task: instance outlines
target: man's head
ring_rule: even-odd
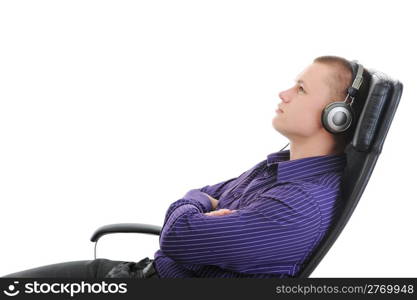
[[[326,131],[321,122],[321,114],[326,105],[335,101],[342,101],[346,98],[347,91],[353,81],[353,71],[348,61],[342,57],[332,56],[322,56],[314,59],[313,63],[305,68],[296,78],[293,86],[279,93],[282,102],[278,106],[284,111],[277,114],[272,121],[273,127],[291,141],[303,144],[306,141],[320,145],[326,143],[331,151],[341,153],[350,141],[354,132],[354,128],[357,120],[353,121],[351,128],[342,134],[336,135],[330,133]],[[357,112],[362,110],[364,100],[356,97],[352,108]],[[368,74],[366,69],[364,69],[364,82],[359,90],[368,89],[367,82]]]

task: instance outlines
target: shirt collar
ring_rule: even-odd
[[[316,156],[302,158],[293,160],[289,160],[290,156],[290,150],[285,150],[283,151],[275,152],[267,155],[267,168],[276,165],[277,182],[281,182],[290,181],[294,179],[309,177],[316,175],[322,174],[327,172],[340,171],[345,167],[346,161],[346,153]]]

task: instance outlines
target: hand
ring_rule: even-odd
[[[211,216],[220,216],[229,214],[234,212],[237,210],[222,209],[218,209],[220,210],[215,210],[207,213],[203,213],[206,215]]]
[[[209,198],[211,202],[212,206],[212,209],[215,210],[217,208],[219,200],[216,199],[212,197],[206,193],[205,193]]]

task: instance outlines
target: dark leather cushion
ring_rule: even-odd
[[[372,71],[371,74],[372,75],[368,95],[358,122],[354,136],[352,140],[352,144],[355,150],[363,152],[371,150],[372,143],[379,127],[379,121],[383,120],[382,116],[384,112],[384,108],[386,103],[389,99],[392,89],[392,85],[386,75],[376,71]]]

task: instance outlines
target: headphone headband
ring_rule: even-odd
[[[356,68],[356,74],[352,84],[348,89],[348,92],[346,97],[345,100],[346,101],[349,96],[352,98],[351,104],[352,103],[363,81],[363,66],[356,60],[350,62],[352,67],[352,70],[355,71],[355,66]]]
[[[358,71],[355,78],[353,83],[352,86],[354,88],[358,91],[362,83],[363,79],[363,66],[355,61],[353,62],[358,64]]]

